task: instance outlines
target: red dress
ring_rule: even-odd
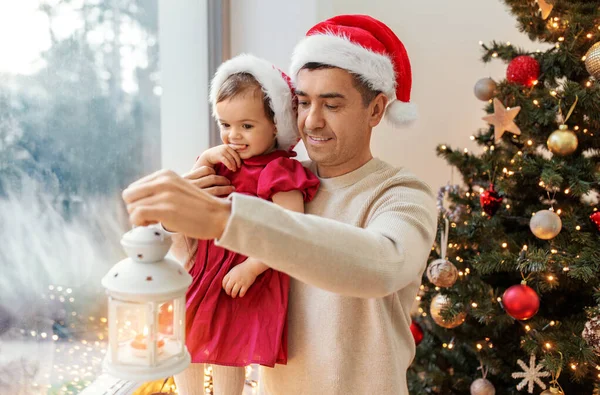
[[[187,292],[186,313],[186,343],[194,363],[211,363],[229,366],[246,366],[250,364],[258,364],[270,367],[287,362],[287,329],[286,320],[288,301],[289,277],[282,273],[269,269],[260,275],[242,298],[233,298],[225,293],[222,287],[223,278],[233,267],[245,261],[247,257],[216,246],[212,240],[199,240],[195,262],[189,271],[194,279]],[[313,199],[319,185],[319,179],[296,160],[291,159],[296,153],[279,150],[271,153],[244,160],[241,168],[234,173],[222,165],[215,166],[216,173],[228,178],[236,188],[235,192],[255,196],[268,200],[276,193],[295,190],[302,191],[305,203]]]

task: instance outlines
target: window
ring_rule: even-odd
[[[3,393],[37,393],[35,388],[47,388],[49,394],[77,393],[100,374],[106,343],[106,299],[99,280],[124,254],[118,241],[129,226],[120,196],[122,189],[134,180],[161,167],[160,97],[162,92],[159,70],[158,0],[20,0],[0,2],[0,234],[3,240],[0,255],[0,378]]]

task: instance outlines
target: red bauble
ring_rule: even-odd
[[[533,86],[534,82],[539,78],[540,72],[540,66],[537,60],[529,56],[518,56],[511,61],[507,69],[507,80],[512,83],[523,85],[529,87]]]
[[[599,232],[600,230],[600,211],[597,211],[590,215],[590,219],[594,225],[595,225]]]
[[[419,324],[415,321],[413,320],[410,326],[410,330],[414,338],[415,344],[418,346],[424,338],[424,334],[422,329]]]
[[[494,190],[494,186],[495,185],[491,184],[488,190],[481,193],[480,198],[480,203],[482,208],[484,212],[490,216],[493,216],[501,206],[503,199],[498,193],[498,192]]]
[[[523,284],[510,286],[503,294],[502,301],[505,311],[512,317],[519,320],[526,320],[531,318],[537,313],[540,304],[539,297],[535,291],[530,287]]]

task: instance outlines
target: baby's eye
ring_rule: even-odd
[[[244,124],[241,126],[245,129],[249,129],[253,128],[253,125],[248,124]]]
[[[226,123],[222,123],[219,125],[223,128],[229,128],[230,126],[230,125]]]

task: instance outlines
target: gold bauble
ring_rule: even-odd
[[[578,145],[578,140],[576,134],[572,131],[568,129],[567,125],[561,125],[558,130],[555,130],[549,137],[547,141],[547,145],[550,151],[557,155],[564,156],[571,154],[577,149]]]
[[[428,267],[426,273],[428,280],[433,284],[439,287],[443,288],[447,288],[452,287],[455,283],[458,277],[458,271],[456,267],[450,262],[444,259],[438,259],[431,262]]]
[[[442,327],[450,329],[458,326],[462,324],[465,320],[466,316],[466,312],[462,312],[456,316],[454,318],[452,321],[445,321],[441,315],[441,310],[446,307],[449,302],[447,297],[441,294],[436,294],[433,298],[431,302],[430,309],[430,313],[435,323]]]
[[[599,80],[600,80],[600,42],[597,42],[589,49],[585,56],[586,57],[585,64],[586,68],[590,75]]]
[[[542,392],[540,395],[564,395],[564,394],[560,389],[555,387],[552,387]]]
[[[475,380],[470,387],[470,395],[495,395],[495,388],[491,382],[484,378],[480,378]]]
[[[533,234],[540,239],[547,240],[554,238],[559,234],[562,228],[562,222],[559,216],[554,211],[548,210],[540,210],[530,219],[530,228]]]

